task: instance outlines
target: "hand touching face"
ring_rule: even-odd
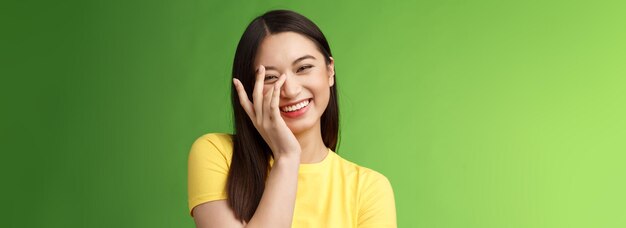
[[[279,104],[280,114],[291,131],[296,135],[309,130],[315,130],[319,131],[320,119],[328,104],[330,96],[330,87],[334,85],[334,59],[327,64],[322,54],[313,42],[305,36],[292,32],[284,32],[267,36],[261,44],[257,53],[255,64],[258,68],[263,65],[265,70],[263,92],[264,94],[273,89],[281,76],[285,78],[280,89]]]

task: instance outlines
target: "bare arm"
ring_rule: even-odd
[[[266,187],[256,212],[246,227],[291,227],[293,216],[297,187],[298,172],[300,157],[288,158],[284,157],[274,163],[274,167],[270,172]]]
[[[286,75],[281,75],[275,84],[265,92],[264,88],[265,68],[261,65],[257,73],[253,96],[254,103],[250,102],[243,86],[238,79],[233,80],[242,106],[263,138],[271,148],[275,161],[266,181],[266,187],[256,210],[248,224],[239,222],[225,200],[213,201],[198,206],[192,210],[197,227],[267,227],[286,228],[291,227],[296,198],[298,172],[300,160],[301,149],[297,140],[282,118],[278,109],[279,103],[280,90],[286,79]]]
[[[272,169],[269,174],[266,187],[258,207],[255,213],[248,224],[243,224],[235,218],[234,213],[228,205],[226,200],[220,200],[209,202],[196,206],[193,211],[195,221],[197,228],[232,227],[291,227],[297,187],[297,181],[299,158],[290,160],[286,158],[275,161]]]

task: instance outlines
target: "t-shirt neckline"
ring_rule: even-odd
[[[330,164],[332,160],[334,160],[337,155],[329,148],[327,148],[327,154],[322,161],[315,163],[301,163],[299,166],[299,173],[307,172],[315,172],[321,170],[322,170]],[[273,158],[270,158],[270,165],[273,165]]]
[[[312,172],[320,170],[322,170],[329,165],[334,158],[335,155],[333,151],[329,148],[327,148],[327,154],[322,161],[315,163],[301,163],[299,167],[299,172]]]

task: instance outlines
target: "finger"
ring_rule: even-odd
[[[272,99],[273,93],[274,95],[274,91],[273,89],[269,89],[263,96],[263,115],[264,121],[269,120],[271,120],[272,115],[271,114],[270,104]]]
[[[260,122],[263,118],[263,91],[265,72],[265,67],[261,64],[256,73],[256,79],[254,88],[253,93],[253,104],[256,116],[257,122]]]
[[[280,117],[279,103],[280,99],[280,92],[283,85],[286,80],[286,75],[284,74],[279,77],[278,81],[274,84],[273,91],[273,95],[271,99],[270,110],[271,108],[271,114],[273,114],[275,118],[276,117]]]
[[[234,78],[233,77],[233,82],[239,98],[240,103],[243,108],[248,115],[253,121],[256,119],[254,109],[252,104],[249,99],[245,90],[242,84],[238,79]]]

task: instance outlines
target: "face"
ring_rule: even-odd
[[[256,69],[262,64],[266,69],[264,93],[271,89],[279,76],[286,74],[286,79],[281,89],[279,106],[281,115],[289,128],[295,134],[320,127],[320,119],[329,102],[330,94],[330,87],[334,85],[334,59],[327,64],[322,53],[318,49],[313,41],[304,36],[294,32],[283,32],[267,36],[262,42],[259,48],[255,62]]]

